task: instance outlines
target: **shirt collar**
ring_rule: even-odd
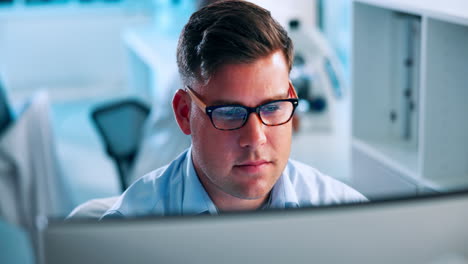
[[[182,214],[187,215],[192,215],[203,214],[208,213],[213,215],[218,213],[217,209],[199,180],[198,176],[194,168],[191,152],[193,147],[191,145],[187,152],[184,169],[184,175],[185,179],[183,199],[182,204]]]
[[[299,207],[298,198],[294,187],[290,179],[289,174],[289,161],[288,164],[284,170],[282,174],[272,189],[271,198],[272,199],[269,208],[275,208],[279,209],[288,208],[295,208]]]

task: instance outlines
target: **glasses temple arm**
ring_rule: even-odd
[[[299,99],[295,89],[291,81],[289,81],[290,91],[289,89],[289,94],[292,98],[296,98]]]
[[[190,87],[186,86],[185,89],[185,90],[189,95],[190,97],[195,103],[202,111],[206,111],[206,104],[202,102],[200,98],[192,91]]]

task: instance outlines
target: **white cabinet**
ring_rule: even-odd
[[[468,1],[452,0],[445,1],[431,0],[415,0],[411,1],[393,0],[354,0],[352,5],[353,19],[352,62],[352,169],[353,185],[367,196],[374,197],[400,194],[416,194],[431,191],[445,191],[468,187]]]

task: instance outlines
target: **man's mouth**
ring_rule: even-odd
[[[246,161],[242,162],[237,165],[234,166],[234,168],[238,169],[246,173],[255,173],[259,172],[264,168],[272,164],[272,162],[264,160],[253,160],[249,161]]]

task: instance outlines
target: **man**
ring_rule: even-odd
[[[177,91],[173,99],[173,108],[178,125],[184,134],[191,135],[192,146],[169,164],[152,172],[135,182],[102,217],[139,216],[153,214],[163,215],[180,214],[215,214],[226,211],[255,210],[270,208],[284,208],[366,201],[365,197],[349,187],[304,164],[289,159],[292,134],[292,117],[298,102],[296,93],[289,79],[293,53],[293,45],[285,30],[273,19],[268,11],[251,3],[242,1],[221,1],[205,7],[193,14],[181,33],[177,51],[177,61],[184,88]]]

